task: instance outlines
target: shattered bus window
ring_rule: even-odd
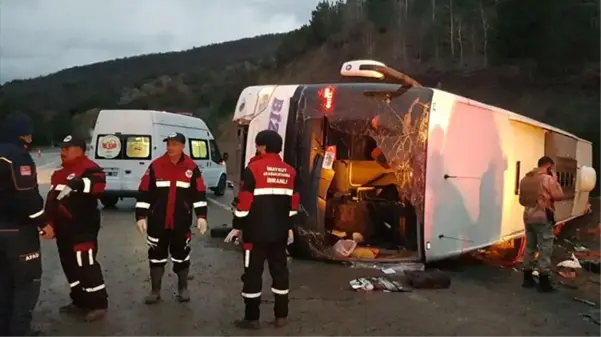
[[[313,212],[323,212],[325,219],[323,225],[324,229],[305,227],[298,230],[302,236],[312,236],[307,241],[316,255],[332,255],[331,244],[341,238],[361,237],[364,245],[379,248],[376,254],[380,257],[398,258],[400,254],[408,255],[417,253],[418,243],[417,223],[423,221],[424,211],[426,144],[432,91],[424,88],[414,88],[407,90],[397,85],[385,84],[354,84],[335,85],[335,105],[324,112],[320,86],[307,86],[303,92],[302,101],[297,112],[298,130],[304,144],[312,144],[310,154],[299,154],[298,166],[307,168],[313,177],[321,176],[318,191],[318,208]],[[315,161],[329,147],[335,147],[335,161],[331,171],[317,167]],[[304,200],[303,205],[312,205],[311,200]],[[327,185],[327,191],[322,191],[322,185]],[[309,141],[308,136],[320,141]]]

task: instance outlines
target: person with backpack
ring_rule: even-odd
[[[562,200],[564,196],[562,189],[557,180],[557,176],[554,170],[554,162],[549,156],[543,156],[538,161],[538,167],[527,173],[525,177],[520,181],[519,202],[524,208],[523,216],[526,232],[526,250],[523,260],[523,287],[530,288],[537,286],[532,274],[536,263],[539,274],[538,290],[542,292],[550,292],[554,290],[549,278],[551,273],[551,258],[554,247],[554,237],[555,213],[554,202]],[[537,262],[534,258],[538,251],[539,257]]]

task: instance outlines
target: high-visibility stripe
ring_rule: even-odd
[[[137,208],[148,209],[150,208],[150,204],[145,202],[137,202],[135,206]]]
[[[156,181],[156,187],[170,187],[171,183],[170,181]]]
[[[90,249],[88,251],[88,259],[89,265],[93,265],[94,263],[93,251],[94,250]]]
[[[279,295],[285,295],[289,293],[289,290],[287,289],[283,290],[277,289],[272,287],[271,290],[274,294]]]
[[[44,210],[43,209],[33,214],[29,215],[30,220],[31,219],[34,219],[44,214]]]
[[[297,215],[298,211],[292,210],[294,211],[289,211],[289,216],[292,216]]]
[[[177,181],[176,182],[176,187],[184,188],[188,188],[190,187],[190,183],[189,182]]]
[[[67,185],[62,184],[58,184],[57,186],[56,184],[55,190],[58,191],[62,191],[65,187]]]
[[[188,255],[182,260],[173,258],[172,256],[171,258],[172,262],[177,263],[182,263],[186,261],[189,261],[190,259],[190,255]]]
[[[246,293],[242,292],[241,295],[242,297],[247,298],[257,298],[261,296],[261,292],[255,293]]]
[[[240,211],[236,210],[235,212],[234,210],[234,216],[237,217],[241,218],[242,217],[246,217],[249,213],[249,211]]]
[[[83,288],[84,291],[89,292],[95,292],[106,288],[105,284],[104,284],[91,288]]]
[[[155,243],[159,241],[159,239],[154,237],[148,236],[147,235],[147,239],[152,242],[156,242]]]
[[[193,205],[194,208],[206,207],[207,206],[207,202],[205,201],[197,201],[199,202],[194,202]]]
[[[293,189],[283,188],[256,188],[254,191],[254,195],[285,195],[292,196],[294,192]]]
[[[149,259],[150,263],[160,264],[161,263],[167,263],[168,261],[168,259],[166,258],[164,259]]]
[[[70,287],[72,288],[78,286],[80,283],[80,281],[76,281],[72,283],[70,283]]]
[[[83,193],[90,193],[91,189],[91,180],[88,178],[82,178],[84,185]]]

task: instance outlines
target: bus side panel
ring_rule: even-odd
[[[519,203],[519,183],[525,176],[530,171],[537,166],[537,162],[540,157],[544,155],[545,147],[545,130],[522,122],[510,120],[511,133],[509,137],[504,137],[504,140],[513,142],[513,152],[508,159],[508,175],[506,178],[505,193],[508,198],[505,201],[504,208],[508,215],[504,220],[504,231],[500,240],[507,240],[522,236],[524,232],[523,215],[524,208]]]
[[[285,146],[286,142],[286,136],[288,117],[290,110],[290,105],[292,97],[299,85],[277,86],[271,96],[267,109],[255,117],[250,123],[248,131],[248,140],[246,150],[245,167],[256,152],[254,141],[255,137],[260,131],[268,129],[278,132],[283,139]],[[285,147],[281,150],[285,151]]]
[[[447,93],[435,91],[432,110],[430,115],[426,177],[426,183],[424,235],[426,262],[446,258],[487,246],[498,240],[502,233],[505,180],[507,165],[510,150],[503,144],[503,138],[510,137],[507,133],[508,118],[475,102]]]

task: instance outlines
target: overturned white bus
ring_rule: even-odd
[[[377,248],[377,261],[415,261],[430,262],[451,257],[508,240],[523,237],[522,207],[518,201],[519,182],[543,154],[554,158],[559,180],[568,198],[557,203],[556,220],[561,223],[587,213],[589,192],[596,184],[596,174],[593,168],[591,143],[564,131],[506,110],[433,88],[424,87],[409,77],[376,61],[360,60],[343,63],[340,75],[378,79],[372,83],[351,83],[254,86],[244,89],[239,98],[233,120],[239,127],[238,136],[239,145],[234,164],[238,170],[233,179],[236,187],[242,171],[255,152],[253,139],[258,132],[266,128],[277,131],[284,138],[283,159],[297,168],[302,179],[300,215],[296,230],[297,243],[293,250],[297,254],[309,254],[312,258],[347,259],[332,253],[331,246],[341,237],[360,237],[363,244]]]

